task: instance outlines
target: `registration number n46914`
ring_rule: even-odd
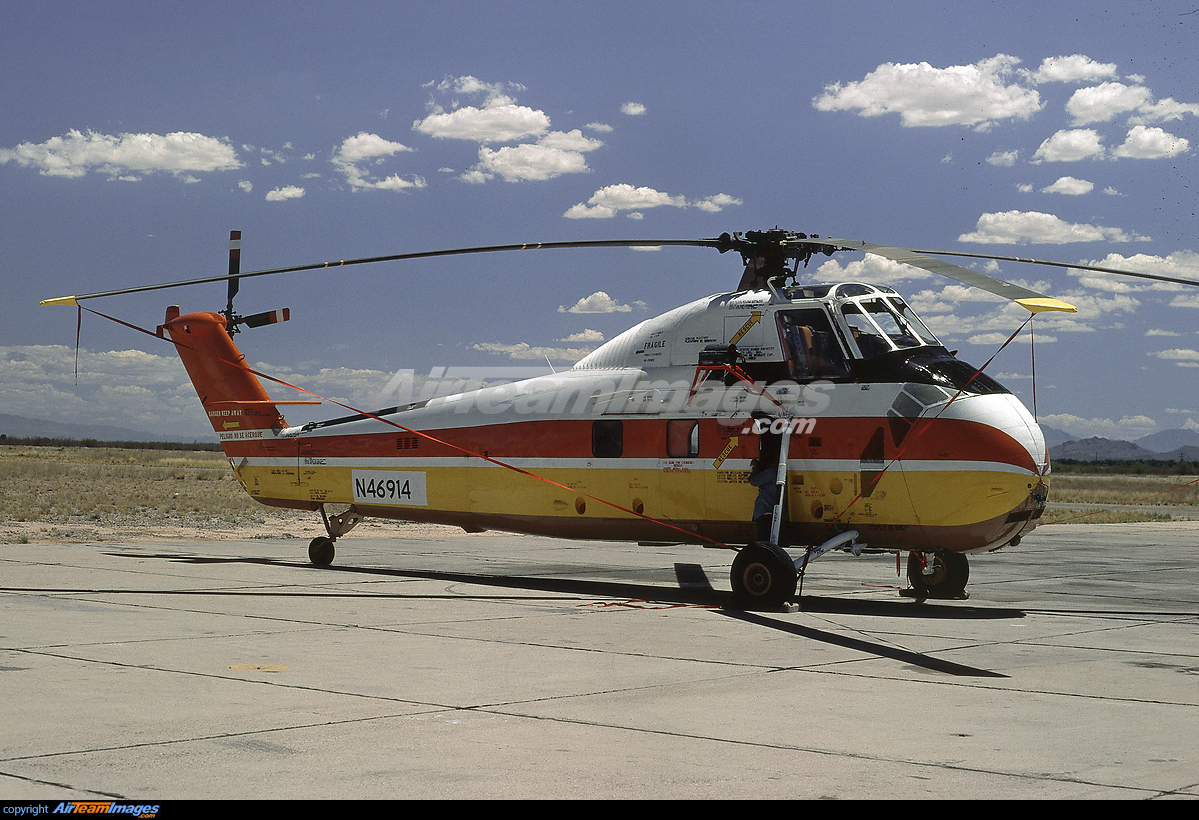
[[[427,506],[426,473],[416,471],[361,470],[352,470],[353,501],[372,504]]]

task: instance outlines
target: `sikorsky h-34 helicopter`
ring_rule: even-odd
[[[944,347],[892,288],[861,283],[798,284],[798,272],[814,255],[857,250],[915,266],[1014,300],[1031,312],[1076,310],[1069,304],[937,258],[933,254],[1033,262],[1040,260],[905,249],[774,229],[695,240],[623,240],[538,243],[419,252],[241,273],[239,232],[233,232],[227,275],[44,300],[41,304],[69,304],[101,296],[228,280],[226,310],[184,314],[171,305],[157,334],[173,341],[240,484],[265,505],[319,511],[328,533],[309,544],[310,561],[327,566],[334,559],[334,542],[367,517],[458,525],[471,532],[493,529],[568,538],[697,544],[735,549],[730,585],[740,606],[775,607],[793,598],[808,560],[833,550],[909,553],[907,575],[916,597],[964,597],[969,574],[967,555],[1014,545],[1037,525],[1048,498],[1050,467],[1045,439],[1033,416],[1009,390]],[[321,403],[321,399],[272,400],[259,377],[279,381],[249,368],[231,336],[238,330],[288,319],[287,310],[242,317],[232,310],[240,279],[313,269],[461,254],[560,248],[698,246],[739,253],[745,271],[737,291],[711,295],[642,322],[609,341],[564,372],[365,412],[333,401],[351,414],[294,427],[285,422],[280,406]],[[1197,285],[1190,280],[1063,263],[1040,263]]]

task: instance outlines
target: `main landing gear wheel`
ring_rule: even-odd
[[[324,536],[320,536],[313,539],[310,543],[308,552],[310,560],[314,565],[321,566],[327,566],[331,564],[334,559],[335,553],[334,543],[333,539]]]
[[[917,595],[923,598],[956,599],[964,599],[968,597],[965,587],[969,579],[969,563],[965,554],[944,551],[933,553],[910,552],[907,564],[907,577]],[[924,573],[926,562],[932,562],[932,572],[928,574]]]
[[[777,609],[793,598],[797,587],[798,575],[793,561],[784,549],[767,543],[753,543],[741,549],[732,563],[731,583],[735,604],[749,608]]]

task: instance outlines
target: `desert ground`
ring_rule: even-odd
[[[145,541],[192,538],[210,540],[293,537],[307,540],[326,533],[317,513],[272,508],[259,504],[243,492],[222,453],[206,451],[132,449],[97,447],[0,445],[0,543],[75,542],[123,540]],[[418,536],[462,534],[458,527],[368,520],[359,525],[358,533]]]

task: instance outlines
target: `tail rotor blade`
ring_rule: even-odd
[[[263,312],[240,318],[234,323],[238,325],[243,324],[251,328],[255,328],[271,324],[287,321],[290,319],[290,308],[283,308],[278,310]]]
[[[233,316],[233,300],[239,289],[240,258],[241,248],[241,231],[233,230],[230,234],[230,244],[228,274],[227,309],[226,317],[232,322]]]

